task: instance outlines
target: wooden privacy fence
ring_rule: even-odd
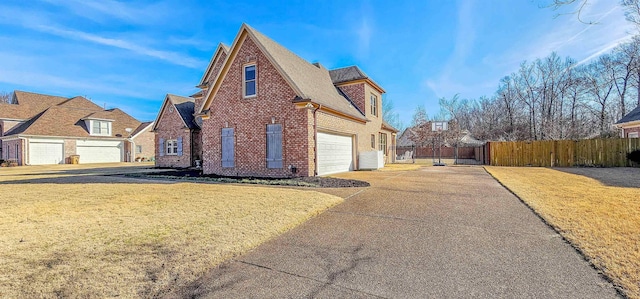
[[[631,166],[626,156],[631,151],[640,149],[640,139],[636,138],[630,139],[605,139],[573,140],[538,141],[508,142],[491,142],[487,144],[489,155],[490,165],[499,166],[522,166],[557,167],[585,166],[614,167]]]

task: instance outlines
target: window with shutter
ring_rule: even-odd
[[[174,152],[177,153],[178,156],[182,156],[183,154],[183,139],[182,137],[178,137],[176,145],[177,148],[174,149]]]
[[[234,132],[234,128],[222,128],[221,136],[222,152],[222,168],[231,168],[235,167],[235,154],[234,149],[235,141]]]
[[[282,153],[282,124],[271,124],[267,126],[267,134],[266,138],[267,144],[266,143],[267,164],[267,168],[283,168]]]
[[[166,151],[165,146],[164,138],[160,138],[159,141],[158,147],[160,156],[164,156]]]

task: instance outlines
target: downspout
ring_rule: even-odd
[[[317,132],[317,119],[316,112],[320,109],[322,105],[318,103],[318,107],[313,111],[314,123],[314,166],[315,164],[314,171],[314,176],[318,176],[318,154],[317,149],[318,151]]]

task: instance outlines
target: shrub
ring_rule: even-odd
[[[636,150],[627,154],[627,158],[631,161],[635,162],[636,163],[640,163],[640,150]]]

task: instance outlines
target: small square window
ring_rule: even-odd
[[[142,146],[140,145],[136,145],[136,152],[137,154],[142,153]]]
[[[166,155],[177,155],[178,153],[178,144],[177,140],[167,140],[166,143]]]

